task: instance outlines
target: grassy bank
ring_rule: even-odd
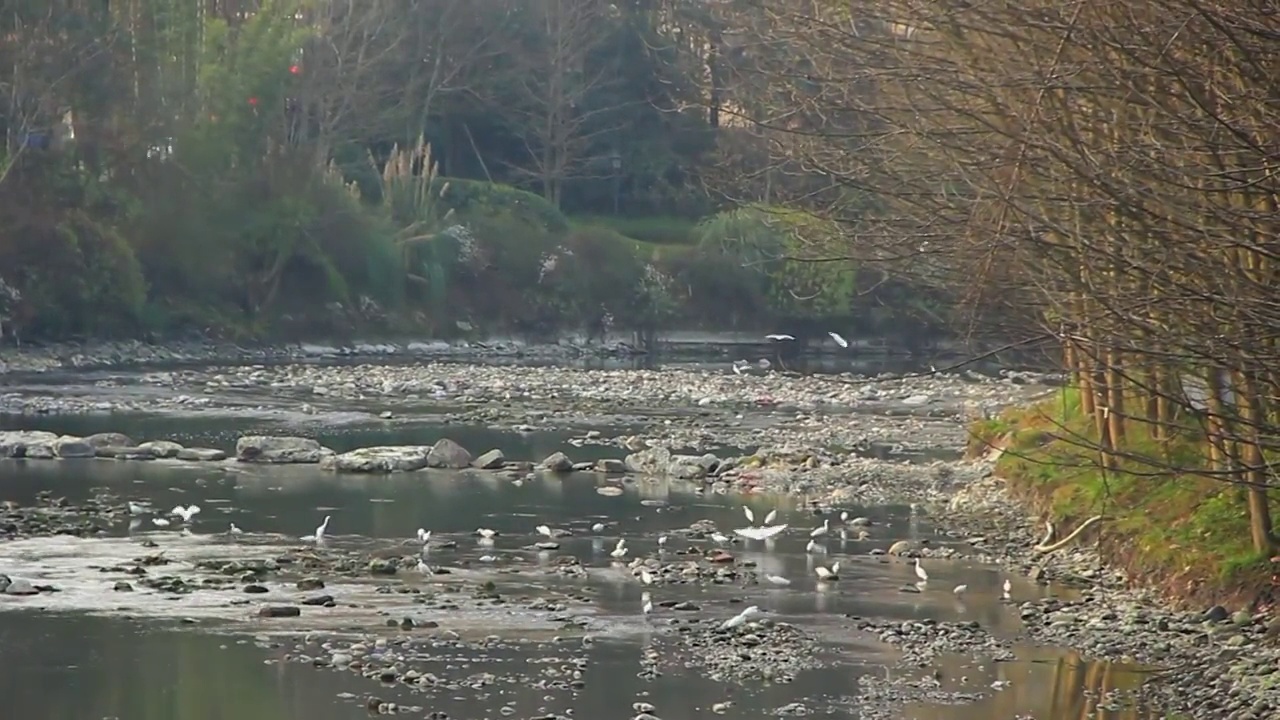
[[[1107,518],[1078,542],[1097,538],[1102,553],[1140,584],[1157,589],[1174,601],[1198,604],[1219,603],[1249,604],[1272,599],[1271,562],[1252,548],[1246,500],[1241,487],[1201,475],[1209,463],[1207,442],[1193,433],[1183,433],[1170,440],[1153,440],[1142,426],[1127,431],[1118,469],[1103,470],[1090,420],[1081,410],[1079,391],[1068,388],[1031,407],[1012,409],[993,419],[974,423],[970,453],[979,454],[993,448],[1004,448],[997,463],[997,474],[1035,511],[1051,517],[1061,537],[1095,514]],[[1280,512],[1280,504],[1272,497],[1273,513]]]

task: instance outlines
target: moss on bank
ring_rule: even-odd
[[[1092,515],[1106,516],[1096,535],[1104,555],[1142,585],[1157,589],[1172,600],[1190,603],[1254,603],[1269,600],[1274,592],[1270,559],[1253,551],[1244,491],[1238,486],[1198,474],[1207,466],[1207,443],[1186,432],[1168,441],[1153,440],[1141,426],[1128,430],[1119,469],[1104,472],[1092,437],[1091,420],[1081,411],[1079,390],[1067,388],[1032,406],[1008,410],[996,418],[975,422],[971,428],[970,455],[979,455],[994,448],[1002,450],[995,469],[1016,495],[1054,521],[1061,537]],[[1280,502],[1272,496],[1273,513],[1280,512]]]

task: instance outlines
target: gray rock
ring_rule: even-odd
[[[621,460],[609,458],[600,460],[595,463],[596,470],[609,474],[624,474],[627,470],[625,463]]]
[[[136,447],[137,443],[128,436],[120,433],[108,432],[106,433],[96,433],[83,438],[84,441],[93,447],[97,448],[106,447]]]
[[[381,473],[414,471],[426,467],[431,449],[425,446],[374,446],[376,447],[361,448],[344,453],[327,457],[321,461],[321,468],[340,472],[365,473]]]
[[[477,468],[487,470],[491,470],[500,469],[507,462],[504,453],[499,449],[492,449],[484,453],[473,461],[472,465]]]
[[[431,449],[427,458],[427,466],[433,468],[457,469],[468,468],[471,464],[472,458],[470,452],[452,440],[445,438],[438,441]]]
[[[572,471],[574,466],[573,461],[562,452],[555,452],[542,461],[541,466],[545,469],[554,472],[563,473]]]
[[[265,606],[259,609],[258,616],[266,618],[275,618],[298,617],[301,615],[301,608],[294,606]]]
[[[32,446],[48,445],[57,440],[59,436],[55,433],[44,431],[0,431],[0,457],[17,458],[26,457],[28,448]]]
[[[91,445],[80,438],[68,436],[64,436],[55,441],[52,446],[57,457],[62,458],[91,458],[96,456],[96,449]]]
[[[24,457],[30,459],[52,459],[56,456],[53,445],[48,442],[43,444],[34,444],[26,446],[24,454],[15,457]]]
[[[280,464],[306,464],[317,463],[325,457],[332,455],[333,451],[323,447],[315,439],[287,436],[243,436],[236,442],[236,460],[241,462]]]
[[[159,440],[155,441],[149,441],[141,443],[139,447],[150,450],[157,458],[175,458],[184,447],[178,443],[165,440]]]
[[[669,450],[660,446],[645,449],[627,456],[623,461],[626,471],[639,474],[664,475],[671,462],[671,454]]]
[[[0,591],[7,595],[22,596],[36,595],[40,592],[34,587],[30,581],[20,578],[11,578],[7,576],[0,575]]]
[[[204,462],[215,462],[227,459],[227,453],[221,449],[201,448],[181,448],[176,455],[176,459],[185,461]]]
[[[701,456],[681,455],[672,455],[666,474],[676,479],[691,480],[704,478],[714,473],[720,464],[720,459],[714,455],[709,453]]]

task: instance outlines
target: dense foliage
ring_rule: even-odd
[[[615,326],[647,330],[678,325],[761,327],[784,320],[853,322],[870,333],[889,325],[873,312],[885,299],[859,292],[884,278],[846,261],[807,263],[839,242],[839,229],[801,214],[731,201],[716,189],[716,168],[735,135],[707,105],[701,79],[714,60],[699,43],[701,17],[680,2],[548,0],[136,0],[0,0],[0,125],[6,137],[0,167],[0,312],[10,332],[47,336],[198,332],[332,334],[358,328],[549,332]],[[926,296],[907,292],[909,311]]]

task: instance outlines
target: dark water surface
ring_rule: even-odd
[[[1012,636],[1020,626],[1016,608],[999,601],[1004,575],[994,568],[926,559],[932,580],[921,594],[900,592],[915,579],[909,564],[867,554],[902,538],[942,540],[907,507],[848,507],[851,515],[871,518],[870,541],[826,539],[827,555],[806,554],[807,531],[821,521],[789,499],[698,494],[690,485],[665,482],[630,483],[619,497],[602,495],[600,476],[541,477],[520,485],[482,473],[425,472],[390,476],[335,475],[311,466],[173,465],[88,460],[80,461],[0,461],[0,498],[27,501],[44,489],[75,500],[102,488],[162,508],[197,503],[204,509],[191,526],[197,538],[181,538],[176,530],[122,520],[111,534],[180,548],[183,542],[232,543],[225,531],[233,521],[251,538],[270,533],[293,537],[309,533],[328,514],[333,544],[399,543],[422,526],[459,547],[432,551],[432,562],[447,566],[474,563],[485,553],[535,569],[550,559],[530,549],[539,522],[574,531],[557,552],[575,555],[591,568],[600,611],[626,622],[634,631],[601,639],[588,649],[542,639],[475,657],[442,658],[437,675],[461,678],[487,672],[538,677],[546,657],[586,653],[590,661],[580,694],[548,695],[524,683],[499,682],[479,690],[415,696],[348,673],[280,661],[285,649],[254,641],[231,624],[224,633],[163,619],[141,623],[98,613],[30,611],[42,598],[0,603],[0,693],[6,718],[160,720],[318,720],[365,717],[364,696],[424,707],[410,718],[441,710],[451,718],[530,718],[572,710],[575,718],[628,718],[634,701],[652,702],[663,720],[710,717],[712,704],[734,700],[725,718],[771,718],[781,706],[802,701],[822,717],[858,718],[867,700],[860,679],[905,673],[885,668],[895,656],[871,637],[850,634],[844,612],[882,619],[976,620],[998,635]],[[651,682],[637,677],[645,646],[664,642],[640,617],[640,584],[609,562],[608,549],[624,536],[635,556],[656,552],[656,536],[710,518],[724,533],[745,525],[744,503],[760,517],[773,508],[794,528],[768,548],[761,543],[731,546],[729,551],[793,582],[788,588],[679,585],[652,587],[653,599],[694,600],[708,617],[730,617],[748,602],[830,639],[841,664],[801,674],[792,684],[741,687],[709,681],[699,671],[670,672]],[[967,657],[940,658],[942,689],[982,694],[976,704],[907,706],[899,717],[923,720],[993,720],[1024,717],[1040,720],[1134,720],[1157,716],[1096,709],[1097,692],[1134,687],[1142,676],[1121,666],[1085,662],[1052,649],[1022,648],[1017,662],[999,664]],[[478,451],[492,445],[531,458],[562,448],[568,435],[495,433],[491,437],[450,435]],[[117,416],[111,429],[220,446],[232,430],[198,425],[122,426]],[[322,439],[335,447],[433,441],[419,430],[338,432]],[[841,561],[841,581],[819,591],[812,567]],[[61,418],[53,429],[76,433],[97,430],[89,418]],[[1014,598],[1029,598],[1053,591],[1014,577]],[[472,534],[480,526],[501,532],[492,547],[480,547]],[[0,543],[0,572],[19,561]],[[672,538],[667,557],[686,546],[711,546]],[[574,448],[572,457],[586,460],[603,448]],[[970,587],[961,601],[950,590],[959,582]],[[598,536],[589,528],[597,521],[607,526]],[[990,689],[997,679],[1011,683],[1000,691]]]

